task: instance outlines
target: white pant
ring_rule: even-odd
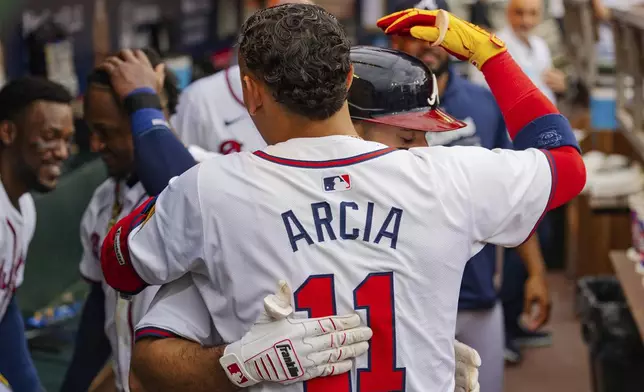
[[[479,380],[481,392],[503,392],[504,384],[504,350],[505,344],[503,314],[502,304],[498,303],[493,308],[484,310],[470,310],[458,312],[456,326],[456,339],[468,345],[477,350],[482,360],[482,364],[479,370]]]

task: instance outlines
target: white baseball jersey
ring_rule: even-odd
[[[224,343],[217,334],[208,311],[199,291],[193,281],[191,274],[186,274],[177,280],[162,286],[149,306],[145,314],[136,326],[135,331],[136,340],[146,337],[162,338],[171,337],[179,337],[196,342],[206,346],[216,346]]]
[[[185,143],[199,146],[208,151],[226,154],[242,151],[252,151],[263,148],[267,145],[254,125],[243,103],[239,66],[233,66],[227,69],[194,82],[185,89],[180,96],[176,114],[171,120],[172,125],[181,140]]]
[[[119,390],[129,391],[127,380],[129,374],[132,344],[134,337],[133,327],[141,319],[158,290],[158,287],[149,287],[129,301],[120,298],[117,292],[104,282],[100,261],[100,247],[111,226],[120,219],[126,216],[145,200],[149,197],[140,181],[128,184],[125,180],[117,181],[109,178],[96,189],[81,221],[81,240],[83,247],[83,254],[80,265],[81,274],[87,280],[95,282],[101,282],[105,296],[105,331],[111,346],[114,371],[116,383]],[[209,152],[195,146],[189,146],[188,149],[197,161],[202,161],[220,155]],[[115,201],[120,202],[120,207],[115,206]]]
[[[306,390],[338,392],[384,390],[451,392],[454,388],[454,354],[453,339],[461,278],[466,262],[488,242],[514,248],[528,237],[547,207],[552,187],[552,175],[547,153],[534,149],[524,151],[488,150],[478,147],[435,147],[395,150],[381,144],[344,136],[300,138],[270,146],[261,152],[235,154],[209,160],[179,177],[161,193],[146,219],[128,235],[128,247],[132,265],[146,283],[165,284],[190,272],[213,324],[225,343],[239,340],[257,320],[265,296],[274,292],[278,279],[286,279],[294,290],[294,305],[299,315],[315,317],[357,311],[374,332],[369,355],[356,360],[351,375],[307,382]],[[301,383],[287,387],[267,384],[249,388],[253,391],[304,391]],[[169,318],[164,327],[181,332],[192,318]],[[290,359],[281,366],[300,366]]]
[[[14,207],[7,194],[1,181],[0,182],[0,301],[0,321],[2,319],[15,291],[23,283],[25,263],[30,242],[34,234],[36,223],[36,213],[33,198],[28,192],[19,198],[19,210]]]
[[[133,303],[148,302],[153,298],[157,288],[150,287],[142,292],[135,301],[128,301],[121,299],[116,291],[104,282],[100,261],[100,247],[106,234],[114,223],[131,212],[148,197],[143,186],[139,181],[129,185],[125,180],[118,181],[109,178],[97,188],[85,212],[81,222],[81,242],[83,246],[83,254],[80,265],[81,274],[87,280],[95,282],[101,282],[105,296],[105,332],[109,340],[112,351],[112,361],[117,391],[126,390],[129,371],[131,344],[130,342],[133,336],[132,328],[134,324]],[[115,201],[121,204],[120,208],[115,205]]]

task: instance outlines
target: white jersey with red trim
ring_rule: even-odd
[[[215,74],[196,81],[187,87],[180,96],[176,114],[171,119],[172,126],[184,143],[196,145],[210,151],[226,154],[242,151],[252,151],[263,148],[266,144],[254,125],[243,103],[239,66],[233,66]]]
[[[132,345],[134,337],[133,328],[145,313],[150,303],[158,290],[158,287],[149,287],[129,301],[121,298],[116,291],[104,282],[100,261],[100,247],[111,226],[130,213],[148,197],[143,185],[137,181],[118,181],[111,178],[101,184],[96,190],[83,216],[81,223],[81,241],[83,248],[83,253],[80,265],[81,274],[86,280],[102,284],[105,297],[105,331],[112,349],[113,366],[116,377],[116,383],[119,390],[129,391],[127,383],[129,373]],[[195,146],[189,146],[188,149],[196,161],[203,161],[220,155],[210,152]]]
[[[83,253],[80,265],[81,274],[86,280],[102,284],[105,297],[105,332],[109,340],[112,351],[112,362],[117,390],[127,390],[127,377],[129,371],[131,344],[127,343],[128,337],[133,337],[131,325],[135,324],[132,306],[135,301],[127,301],[120,298],[117,292],[104,282],[100,261],[100,247],[110,227],[120,219],[131,212],[148,197],[142,184],[138,181],[130,182],[123,180],[119,181],[109,178],[97,188],[83,216],[81,223],[81,242],[83,246]],[[136,303],[145,302],[149,303],[156,293],[157,287],[150,287],[137,296]]]
[[[36,213],[33,198],[28,192],[19,198],[19,210],[12,204],[1,181],[0,182],[0,233],[0,319],[1,321],[16,289],[22,284],[24,277],[24,271],[28,248],[35,231],[36,223]]]
[[[522,151],[488,150],[478,147],[436,147],[395,150],[381,144],[344,136],[293,139],[254,153],[243,153],[211,159],[172,181],[147,212],[146,219],[129,234],[128,240],[115,243],[116,257],[128,268],[129,262],[143,280],[151,284],[165,284],[190,273],[203,302],[180,302],[181,318],[168,311],[166,319],[145,324],[178,333],[191,334],[192,339],[208,325],[195,326],[198,312],[210,314],[210,321],[225,342],[238,341],[257,320],[265,296],[274,292],[278,279],[286,279],[294,291],[294,303],[298,316],[320,317],[357,311],[374,332],[369,355],[355,360],[355,369],[347,375],[288,386],[256,385],[250,391],[348,391],[395,390],[450,392],[454,389],[454,337],[458,298],[462,274],[467,261],[487,243],[513,247],[527,239],[543,214],[553,189],[549,153],[534,149]],[[299,367],[296,357],[282,365]],[[172,307],[168,296],[157,303]],[[191,309],[196,317],[185,317]]]

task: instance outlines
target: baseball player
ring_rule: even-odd
[[[9,82],[0,92],[0,288],[0,371],[16,391],[41,392],[40,383],[28,349],[24,329],[24,323],[15,294],[23,281],[24,265],[29,245],[34,233],[36,222],[36,211],[30,191],[47,192],[54,189],[61,174],[62,165],[69,155],[69,144],[74,132],[73,116],[71,105],[72,97],[66,89],[60,85],[42,78],[26,77]]]
[[[166,186],[170,177],[163,179],[158,173],[170,173],[173,167],[168,168],[163,158],[156,149],[158,140],[144,139],[137,134],[132,135],[129,124],[124,116],[123,108],[115,99],[109,76],[104,71],[96,70],[89,78],[89,87],[85,102],[86,118],[92,130],[92,147],[102,155],[111,177],[98,187],[84,215],[81,227],[81,237],[84,248],[84,255],[80,266],[83,276],[88,280],[102,284],[104,294],[105,330],[111,347],[112,361],[109,371],[100,372],[101,382],[95,381],[93,390],[139,390],[136,375],[130,373],[130,359],[133,337],[132,328],[145,312],[159,287],[149,287],[129,301],[119,298],[114,290],[105,285],[99,263],[98,247],[110,227],[121,217],[126,215],[150,194],[164,186],[156,181],[163,181]],[[165,71],[158,55],[147,51],[146,59],[150,60],[159,78],[160,106],[164,109],[166,117],[173,112],[175,99],[173,86],[175,82]],[[359,318],[343,317],[336,317],[335,322],[347,326],[347,335],[352,336],[366,329],[352,331],[351,327],[360,325]],[[176,167],[182,167],[189,159],[179,154],[167,157],[177,162]],[[158,164],[153,171],[139,161],[154,159]],[[194,159],[209,158],[219,154],[201,152]],[[355,338],[356,343],[369,338],[366,334],[364,338]],[[195,152],[194,148],[188,147],[188,151]],[[153,159],[149,154],[155,154]]]
[[[136,341],[147,338],[180,338],[198,342],[207,346],[216,345],[216,328],[211,323],[208,312],[194,287],[189,284],[179,284],[174,292],[172,287],[165,287],[165,292],[169,292],[173,295],[163,295],[171,304],[165,304],[162,300],[152,307],[152,311],[148,310],[148,315],[141,321],[136,329],[135,336]],[[477,368],[480,364],[480,360],[476,351],[457,342],[455,346],[455,353],[457,360],[456,391],[476,391],[478,387]],[[164,156],[175,156],[171,151],[164,151],[164,145],[149,139],[150,144],[159,146],[155,160],[158,160]],[[182,328],[173,323],[164,328],[167,324],[162,320],[190,320],[190,323],[181,323]],[[427,80],[431,80],[431,75],[425,75],[426,70],[421,68],[422,73],[418,74]],[[335,179],[334,185],[348,187],[341,179]],[[393,56],[399,56],[406,60],[408,56],[398,53]],[[135,157],[141,149],[134,148]],[[167,160],[170,165],[175,161]],[[141,178],[147,173],[141,172]],[[114,82],[118,84],[118,76]],[[189,283],[193,281],[186,278]],[[360,60],[360,55],[355,59]],[[377,78],[377,73],[372,75]],[[358,48],[358,54],[362,51]],[[171,386],[166,385],[159,388]],[[154,135],[159,133],[150,133]]]
[[[474,84],[460,77],[450,62],[450,55],[442,47],[430,46],[427,42],[410,37],[394,36],[391,40],[393,48],[403,51],[422,60],[435,74],[438,82],[441,107],[445,112],[466,123],[466,127],[453,132],[419,134],[415,141],[424,145],[424,134],[429,145],[478,145],[489,149],[500,148],[513,148],[507,133],[502,114],[493,96],[488,89]],[[467,263],[461,284],[456,331],[456,337],[477,350],[481,356],[483,364],[480,370],[480,382],[483,390],[489,392],[499,392],[503,390],[505,362],[504,357],[505,342],[503,321],[506,310],[499,298],[495,275],[502,268],[497,268],[497,247],[489,243]],[[537,236],[533,235],[518,248],[522,258],[516,261],[525,265],[530,277],[527,281],[523,278],[516,279],[515,286],[525,286],[527,311],[536,310],[532,316],[535,330],[547,322],[550,306],[544,263]],[[429,10],[443,9],[449,11],[445,0],[397,0],[396,10],[415,8]],[[504,282],[514,277],[502,274]],[[517,358],[506,354],[507,359]]]
[[[203,303],[194,287],[189,285],[178,285],[176,292],[171,296],[166,296],[176,307],[169,306],[162,302],[153,307],[158,312],[151,311],[153,315],[140,322],[135,333],[135,340],[152,337],[157,338],[168,338],[177,337],[198,342],[208,346],[217,344],[215,327],[211,325],[207,309],[200,312],[205,306],[197,306]],[[455,347],[455,355],[457,359],[456,376],[456,391],[478,391],[478,366],[480,366],[480,359],[476,351],[467,346],[456,342]],[[159,146],[156,152],[155,160],[161,160],[178,167],[173,160],[163,160],[164,156],[176,156],[170,151],[165,151],[163,143],[153,140],[148,140],[148,144]],[[159,320],[190,320],[190,324],[184,322],[185,330],[172,325],[166,329],[159,328],[160,324],[156,320],[155,316],[159,316]],[[134,148],[135,157],[141,152],[141,148]],[[140,178],[144,178],[146,173],[140,171]],[[334,182],[340,186],[340,180]],[[166,292],[172,290],[166,287]],[[159,184],[152,187],[157,187],[163,184]],[[202,325],[197,321],[201,319]],[[174,318],[167,316],[172,314]],[[150,289],[145,290],[147,294]]]
[[[514,247],[527,238],[543,213],[575,197],[585,184],[585,169],[568,123],[522,73],[499,39],[449,14],[435,11],[410,10],[381,19],[380,26],[391,34],[408,34],[439,44],[462,59],[468,59],[485,73],[502,110],[511,138],[526,151],[490,150],[474,147],[435,147],[398,150],[356,138],[345,97],[352,77],[349,42],[336,19],[321,8],[308,5],[284,5],[256,12],[244,25],[240,42],[240,65],[245,105],[269,147],[255,153],[240,153],[207,160],[178,177],[157,198],[151,199],[113,227],[102,246],[101,262],[107,283],[123,293],[136,294],[148,285],[172,282],[190,272],[222,340],[235,343],[252,327],[261,309],[256,302],[273,291],[274,281],[284,276],[292,288],[294,309],[315,317],[356,309],[374,331],[368,356],[355,361],[350,375],[319,379],[286,387],[275,383],[258,384],[252,390],[411,390],[452,391],[454,386],[454,331],[459,285],[465,262],[487,242]],[[305,344],[293,339],[267,351],[245,341],[227,346],[220,363],[232,382],[245,387],[267,379],[298,381],[319,358],[309,356]],[[167,354],[147,356],[160,383],[180,378],[197,391],[216,373],[191,381],[176,342],[157,340],[151,352]],[[158,121],[160,113],[151,106],[131,111],[133,126],[169,133]],[[154,96],[146,77],[128,79],[117,91],[120,97]],[[110,58],[105,66],[114,74],[134,66],[136,59],[126,61]],[[424,121],[437,102],[430,95],[425,109],[398,119]],[[330,184],[338,175],[351,187],[337,192]],[[457,122],[445,115],[445,124]]]
[[[243,102],[241,78],[238,65],[233,65],[228,68],[215,74],[196,81],[187,87],[180,96],[177,112],[170,121],[179,137],[185,144],[198,146],[206,150],[226,154],[243,151],[253,151],[267,147],[265,142],[255,128]],[[292,3],[313,4],[307,0],[271,0],[266,6],[273,6],[281,4]]]
[[[105,284],[100,267],[99,252],[103,238],[118,219],[128,214],[148,197],[148,191],[137,174],[134,150],[137,140],[132,137],[127,116],[123,113],[121,105],[114,98],[108,74],[96,69],[88,78],[89,89],[85,98],[85,117],[91,129],[91,148],[99,153],[108,170],[109,178],[97,188],[83,216],[81,223],[81,242],[83,246],[83,254],[80,264],[81,275],[92,284],[92,292],[85,306],[83,313],[93,312],[101,316],[102,323],[81,323],[79,337],[102,335],[88,330],[94,328],[104,330],[109,343],[112,358],[110,371],[104,381],[95,387],[102,391],[100,385],[112,385],[109,389],[128,390],[129,359],[132,339],[131,324],[137,320],[156,293],[156,287],[147,289],[133,301],[120,300],[114,290]],[[159,56],[151,51],[146,52],[158,71],[162,105],[168,116],[174,113],[178,92],[174,75],[166,73]],[[87,390],[89,380],[83,373],[82,362],[80,368],[68,370],[66,384],[68,388]],[[88,349],[95,348],[93,343],[78,340],[72,364],[81,358],[85,360],[92,356],[83,354]],[[92,321],[82,316],[83,320]]]

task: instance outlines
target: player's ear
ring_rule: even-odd
[[[165,73],[166,69],[166,65],[163,63],[159,63],[155,68],[155,73],[157,77],[157,92],[159,92],[163,91],[163,87],[165,82],[166,75]]]
[[[391,35],[391,48],[395,50],[403,50],[403,37],[393,35],[392,37]]]
[[[244,100],[248,111],[251,116],[254,116],[257,112],[263,106],[263,102],[262,91],[263,87],[255,79],[248,75],[243,75],[242,83],[244,88]]]
[[[353,81],[354,73],[354,68],[352,63],[347,77],[347,89],[348,91],[351,87]]]
[[[17,131],[16,127],[14,123],[10,121],[2,121],[0,124],[0,141],[4,146],[8,146],[12,144],[16,138]]]

